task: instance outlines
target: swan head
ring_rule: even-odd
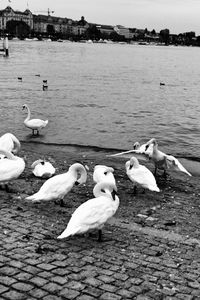
[[[133,146],[133,150],[138,150],[140,147],[140,143],[139,142],[135,142]]]
[[[22,110],[27,109],[27,104],[23,104],[22,109]]]
[[[157,146],[158,144],[155,138],[153,138],[149,140],[146,144],[145,151],[148,149],[150,145]]]
[[[100,182],[98,183],[94,186],[93,193],[96,198],[100,196],[110,195],[109,196],[113,199],[111,200],[116,200],[117,190],[117,188],[115,184],[113,183],[104,182]]]
[[[71,165],[69,169],[69,172],[71,172],[77,175],[77,178],[80,173],[80,178],[75,181],[75,183],[76,185],[85,183],[87,179],[87,172],[85,168],[82,164],[78,163],[74,163],[76,164]]]
[[[138,168],[139,167],[139,163],[137,158],[133,156],[132,156],[130,160],[131,161],[126,162],[126,169]]]

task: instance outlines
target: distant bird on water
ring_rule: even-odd
[[[126,173],[130,180],[135,184],[134,189],[135,192],[136,190],[136,186],[139,185],[143,187],[144,189],[148,189],[152,191],[159,192],[160,192],[160,189],[158,187],[154,176],[150,170],[144,166],[139,164],[139,163],[136,157],[132,156],[130,160],[126,162],[125,166],[126,170]]]
[[[30,129],[32,129],[32,134],[35,135],[35,131],[36,131],[36,135],[39,135],[39,130],[43,128],[48,124],[48,120],[44,120],[46,121],[39,119],[30,119],[31,113],[29,108],[27,104],[24,104],[22,108],[23,110],[26,109],[27,109],[28,113],[27,117],[24,121],[25,126]]]
[[[18,81],[22,81],[22,77],[18,77]]]
[[[63,204],[63,200],[66,194],[71,190],[74,185],[77,185],[85,183],[87,179],[87,173],[84,166],[80,163],[76,163],[69,167],[69,168],[68,172],[61,174],[55,176],[49,179],[43,184],[38,192],[26,198],[26,200],[39,201],[61,200],[62,205]],[[80,178],[79,176],[80,173]]]
[[[98,231],[98,241],[102,241],[102,229],[104,225],[116,212],[119,206],[119,199],[116,193],[116,188],[115,184],[108,183],[104,182],[99,182],[101,183],[96,184],[93,191],[95,198],[90,199],[79,206],[74,212],[68,224],[66,229],[58,236],[58,239],[61,239],[78,234],[82,234],[97,229]]]

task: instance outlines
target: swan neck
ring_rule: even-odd
[[[30,120],[31,113],[29,108],[30,107],[26,106],[28,115],[27,116],[26,121]]]
[[[11,160],[15,160],[18,158],[16,157],[10,152],[3,149],[0,149],[0,154],[2,154],[6,156],[8,160],[9,159]]]

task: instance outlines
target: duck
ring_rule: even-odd
[[[39,119],[30,119],[31,113],[28,105],[26,104],[25,103],[22,107],[23,111],[25,109],[27,109],[28,113],[27,117],[24,121],[25,126],[30,129],[32,129],[32,134],[35,135],[35,131],[36,131],[36,135],[39,135],[39,130],[43,128],[48,124],[48,120],[44,120],[46,121]]]
[[[41,201],[60,200],[61,202],[62,207],[64,204],[63,200],[66,194],[71,190],[74,185],[77,185],[85,183],[87,179],[87,173],[85,168],[82,164],[78,163],[75,163],[69,167],[68,172],[61,174],[59,174],[46,180],[37,193],[34,194],[25,198],[26,200],[30,200],[34,202],[37,201]],[[80,173],[80,178],[79,176]]]
[[[51,163],[47,161],[40,159],[39,159],[34,162],[33,162],[31,166],[32,170],[32,173],[37,177],[45,178],[49,178],[53,175],[55,174],[55,169]]]
[[[108,182],[112,184],[116,185],[116,182],[113,174],[114,170],[112,167],[110,167],[103,165],[96,165],[94,168],[93,176],[93,180],[95,183],[104,182]]]
[[[137,185],[134,186],[134,191],[136,194],[136,186],[139,185],[143,187],[145,189],[147,189],[151,191],[160,192],[160,190],[157,185],[156,180],[154,176],[150,170],[145,166],[144,165],[140,165],[138,160],[136,157],[132,156],[130,160],[125,163],[126,174],[133,183]]]
[[[11,153],[16,154],[20,151],[21,146],[20,141],[11,133],[7,133],[3,134],[0,138],[0,149],[3,149],[9,152],[13,152]]]
[[[4,158],[2,159],[0,159],[0,185],[5,184],[7,191],[8,189],[8,182],[12,181],[12,180],[16,179],[21,175],[25,168],[25,161],[21,158],[17,156],[16,156],[10,152],[5,150],[6,149],[0,149],[0,154],[4,154]]]
[[[95,185],[93,191],[93,195],[94,193],[95,198],[90,199],[80,205],[74,212],[66,228],[57,238],[61,239],[78,234],[83,234],[91,231],[97,229],[98,231],[98,241],[101,242],[102,240],[102,229],[104,225],[116,212],[119,206],[119,198],[116,193],[117,192],[116,185],[112,183],[104,182],[100,182]]]

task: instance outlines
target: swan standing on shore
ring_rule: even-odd
[[[55,174],[55,169],[50,162],[45,161],[45,160],[40,159],[36,161],[31,165],[31,166],[33,174],[37,177],[45,178],[49,178],[53,175]]]
[[[31,113],[29,108],[27,104],[24,104],[22,108],[23,110],[26,109],[27,109],[28,113],[27,117],[24,121],[25,126],[30,129],[32,129],[32,134],[35,135],[35,131],[36,131],[36,135],[39,135],[39,130],[43,128],[48,124],[48,120],[45,121],[40,119],[30,119]]]
[[[114,170],[112,167],[108,167],[104,165],[96,165],[94,168],[93,176],[93,180],[95,183],[104,182],[110,183],[116,185],[116,182],[113,174]]]
[[[61,174],[55,176],[49,179],[43,184],[38,192],[26,198],[26,200],[39,201],[44,200],[48,201],[53,200],[61,200],[62,205],[63,204],[63,200],[65,196],[72,188],[75,185],[81,184],[86,182],[87,178],[87,173],[84,167],[84,166],[79,163],[76,163],[69,167],[69,168],[68,172]],[[80,179],[79,177],[78,179],[79,175],[80,173]]]
[[[10,152],[3,149],[0,149],[0,154],[3,154],[5,158],[1,159],[0,160],[0,184],[4,184],[6,185],[6,189],[8,189],[7,183],[10,181],[15,179],[19,177],[24,170],[25,168],[25,163],[23,159],[17,156],[15,156]]]
[[[93,193],[95,197],[85,202],[78,207],[74,212],[66,228],[61,235],[58,236],[58,239],[62,239],[77,234],[82,234],[92,230],[97,229],[98,231],[98,241],[102,241],[102,229],[104,225],[116,212],[119,206],[119,199],[116,193],[116,188],[115,184],[108,183],[104,182],[101,182],[96,184],[94,188]]]
[[[11,133],[7,133],[3,134],[0,138],[0,149],[3,149],[9,152],[12,152],[13,154],[17,154],[19,151],[21,147],[21,145],[18,139]]]
[[[130,180],[137,185],[137,184],[141,186],[145,189],[148,189],[152,191],[159,192],[160,192],[160,190],[157,185],[155,178],[151,171],[144,166],[139,164],[139,163],[136,157],[133,156],[130,160],[126,162],[125,166],[126,170],[126,173]],[[136,193],[136,187],[135,185],[134,190]]]
[[[157,169],[163,169],[164,171],[165,176],[166,174],[166,170],[170,169],[168,170],[180,171],[190,176],[192,176],[174,156],[165,154],[165,153],[159,150],[158,149],[158,144],[155,138],[152,138],[147,144],[147,148],[145,152],[145,156],[146,155],[153,161],[155,165],[155,169],[154,173],[156,176]]]

